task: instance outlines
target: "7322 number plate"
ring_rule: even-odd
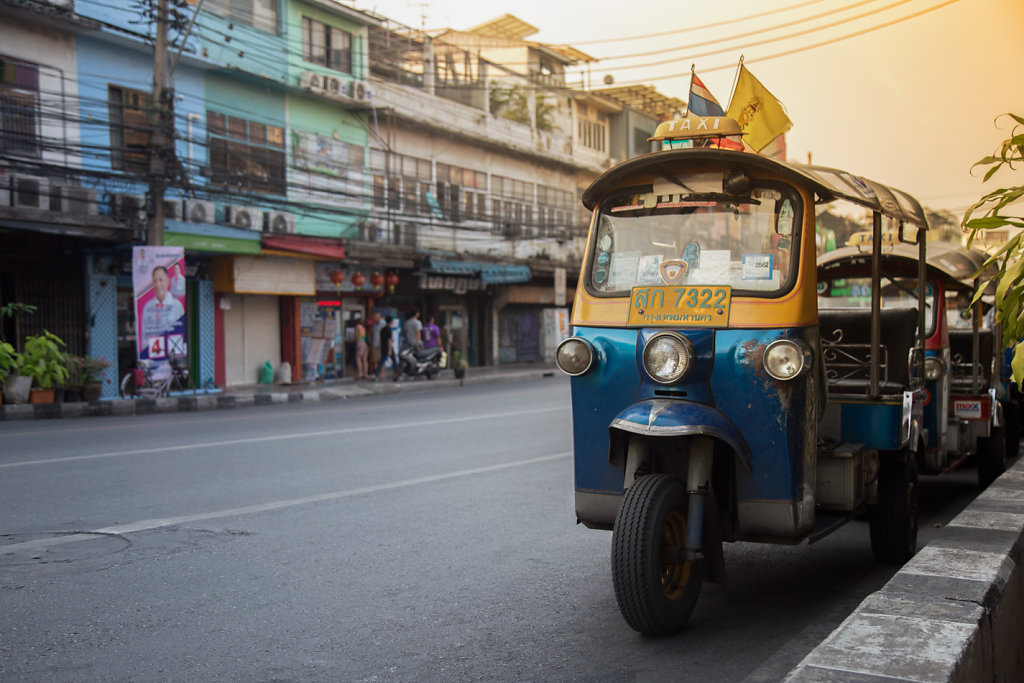
[[[628,321],[629,326],[678,326],[725,327],[728,323],[731,298],[731,288],[727,286],[648,286],[632,288]]]

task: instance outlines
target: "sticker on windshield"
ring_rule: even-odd
[[[754,254],[743,254],[742,259],[742,280],[768,280],[772,279],[773,265],[773,255],[769,253],[758,253]]]
[[[688,264],[684,261],[679,259],[669,259],[661,262],[660,267],[661,276],[664,282],[671,285],[680,283],[684,278],[688,268]]]
[[[660,284],[662,280],[659,273],[660,265],[664,257],[658,253],[653,255],[645,255],[640,259],[637,280],[637,284]]]
[[[612,254],[608,277],[608,287],[613,290],[624,290],[635,284],[637,280],[638,267],[641,254],[637,250],[627,252],[619,252]]]

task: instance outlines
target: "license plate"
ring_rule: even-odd
[[[731,298],[731,288],[727,286],[651,286],[633,288],[630,299],[628,324],[632,326],[678,326],[725,327],[728,323]]]

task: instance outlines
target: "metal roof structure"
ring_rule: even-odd
[[[677,118],[688,109],[687,102],[678,98],[666,96],[659,92],[652,85],[634,85],[599,89],[594,92],[607,96],[631,108],[664,120]]]

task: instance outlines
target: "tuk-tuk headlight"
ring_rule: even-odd
[[[556,363],[563,372],[571,376],[580,376],[589,370],[593,364],[594,352],[590,343],[583,339],[576,337],[571,337],[562,341],[557,347],[555,357]]]
[[[674,332],[663,332],[655,335],[648,340],[643,351],[643,365],[646,372],[654,381],[663,384],[671,384],[682,380],[692,369],[695,354],[692,344],[686,337]]]
[[[763,357],[763,364],[766,371],[773,378],[779,380],[789,380],[798,376],[810,367],[811,359],[810,349],[804,344],[798,341],[789,339],[780,339],[770,343],[766,348]]]
[[[939,380],[945,374],[945,366],[941,359],[936,357],[926,357],[924,364],[924,371],[926,380],[932,381]]]

